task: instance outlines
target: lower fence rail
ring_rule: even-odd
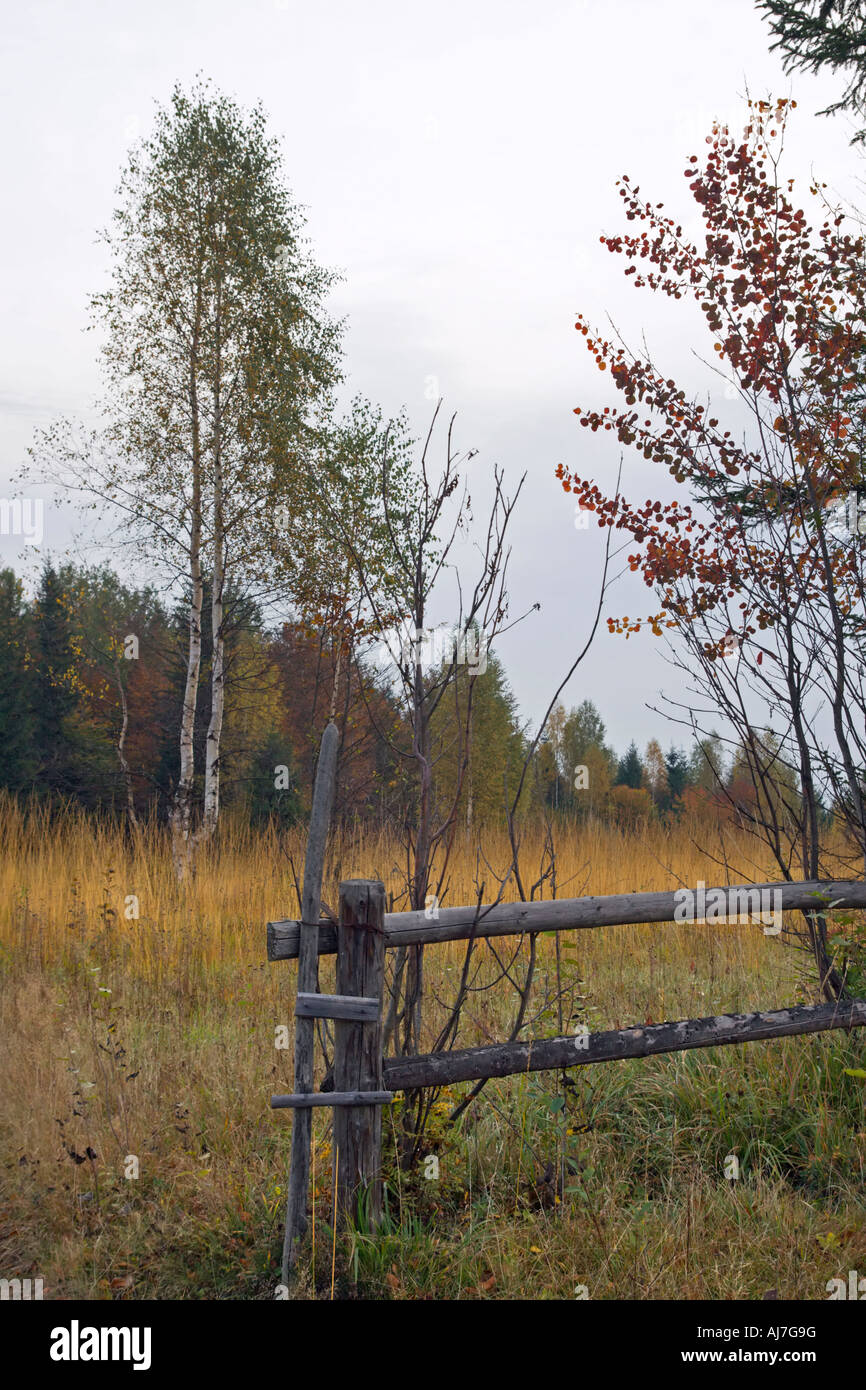
[[[855,1000],[771,1011],[707,1017],[594,1033],[578,1033],[570,1036],[511,1043],[384,1060],[384,1087],[393,1091],[504,1077],[529,1071],[557,1069],[701,1048],[768,1040],[781,1037],[866,1026],[866,1001]]]

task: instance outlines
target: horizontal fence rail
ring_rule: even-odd
[[[442,908],[435,912],[416,911],[384,914],[385,947],[431,944],[465,939],[517,935],[534,932],[588,929],[605,926],[674,922],[683,890],[598,896],[533,902],[500,903],[489,906]],[[734,907],[754,900],[754,894],[772,894],[771,907],[781,912],[821,907],[827,901],[850,908],[866,908],[866,882],[845,880],[732,885],[704,889],[707,903],[721,892]],[[301,924],[296,920],[281,920],[267,923],[267,952],[270,962],[298,957]],[[337,947],[336,927],[324,921],[318,925],[318,954],[336,954]],[[763,909],[763,904],[750,909],[756,919]]]
[[[299,1018],[376,1022],[380,1014],[380,1002],[378,998],[368,998],[357,996],[327,995],[305,992],[298,992],[296,999],[295,1016]]]
[[[502,1044],[384,1060],[384,1085],[392,1091],[504,1077],[525,1072],[585,1065],[721,1045],[737,1044],[803,1034],[866,1026],[866,1001],[859,1000],[744,1014],[718,1016],[572,1036]]]
[[[272,1095],[270,1103],[272,1109],[307,1109],[319,1107],[350,1107],[355,1108],[390,1104],[394,1098],[393,1091],[377,1090],[357,1090],[342,1092],[313,1092],[309,1093]]]

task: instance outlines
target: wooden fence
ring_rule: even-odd
[[[384,913],[385,892],[382,882],[356,879],[341,883],[338,922],[274,921],[266,929],[269,961],[300,959],[296,1028],[312,1030],[315,1017],[335,1020],[334,1091],[312,1092],[312,1064],[293,1094],[272,1097],[271,1105],[308,1116],[312,1106],[333,1105],[336,1203],[339,1213],[355,1212],[362,1193],[366,1220],[375,1225],[381,1210],[381,1109],[400,1090],[494,1078],[543,1069],[572,1067],[703,1047],[735,1044],[866,1025],[866,1001],[856,1000],[738,1015],[725,1015],[599,1032],[393,1058],[382,1057],[382,1006],[386,949],[396,947],[503,936],[591,929],[608,925],[675,922],[678,895],[668,891],[442,909],[430,916],[424,912]],[[706,897],[722,892],[730,902],[744,903],[758,890],[780,895],[772,900],[777,911],[819,911],[829,905],[866,909],[866,881],[751,884],[706,891]],[[316,955],[337,954],[337,994],[328,996],[314,990]],[[293,1231],[287,1223],[287,1251],[304,1224],[301,1218]],[[307,1198],[305,1168],[302,1198]]]

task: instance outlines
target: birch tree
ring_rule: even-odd
[[[106,427],[82,449],[62,423],[41,444],[66,483],[122,510],[126,538],[151,565],[162,565],[189,600],[185,690],[179,724],[178,771],[172,814],[173,855],[179,878],[192,871],[195,846],[215,834],[220,806],[220,751],[225,705],[225,586],[258,582],[269,569],[265,553],[273,531],[267,516],[279,497],[291,509],[293,470],[304,457],[299,448],[321,398],[338,378],[340,325],[330,319],[323,303],[335,276],[314,263],[303,237],[304,217],[284,185],[279,145],[267,135],[261,107],[246,112],[204,83],[188,94],[176,87],[167,107],[158,110],[153,134],[133,150],[120,184],[118,205],[105,239],[113,259],[110,286],[93,298],[94,324],[103,331],[102,357],[107,381]],[[196,820],[196,773],[193,732],[202,681],[202,621],[211,622],[211,693],[200,817]]]

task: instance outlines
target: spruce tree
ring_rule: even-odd
[[[68,723],[77,703],[74,655],[69,608],[62,576],[49,561],[43,569],[34,609],[34,693],[33,724],[37,787],[43,794],[65,796],[74,794],[77,789],[75,746]]]
[[[618,764],[615,785],[625,785],[634,789],[638,789],[642,786],[644,777],[644,770],[636,744],[633,740],[623,757]]]
[[[798,70],[816,74],[823,68],[848,72],[848,84],[841,98],[818,114],[829,114],[843,109],[861,114],[866,96],[866,6],[862,0],[758,0],[758,7],[768,20],[775,42],[771,44],[771,50],[780,50],[786,72]],[[861,129],[854,137],[854,142],[863,142],[866,131]]]
[[[682,750],[672,745],[665,755],[665,764],[667,780],[667,795],[664,802],[664,810],[675,810],[679,809],[683,792],[689,781],[689,770],[688,763]]]
[[[28,617],[20,581],[11,569],[2,569],[0,573],[0,745],[4,749],[0,764],[0,784],[12,792],[23,792],[32,781],[36,766],[36,756],[34,744],[33,689],[32,670],[28,657],[27,631]]]

